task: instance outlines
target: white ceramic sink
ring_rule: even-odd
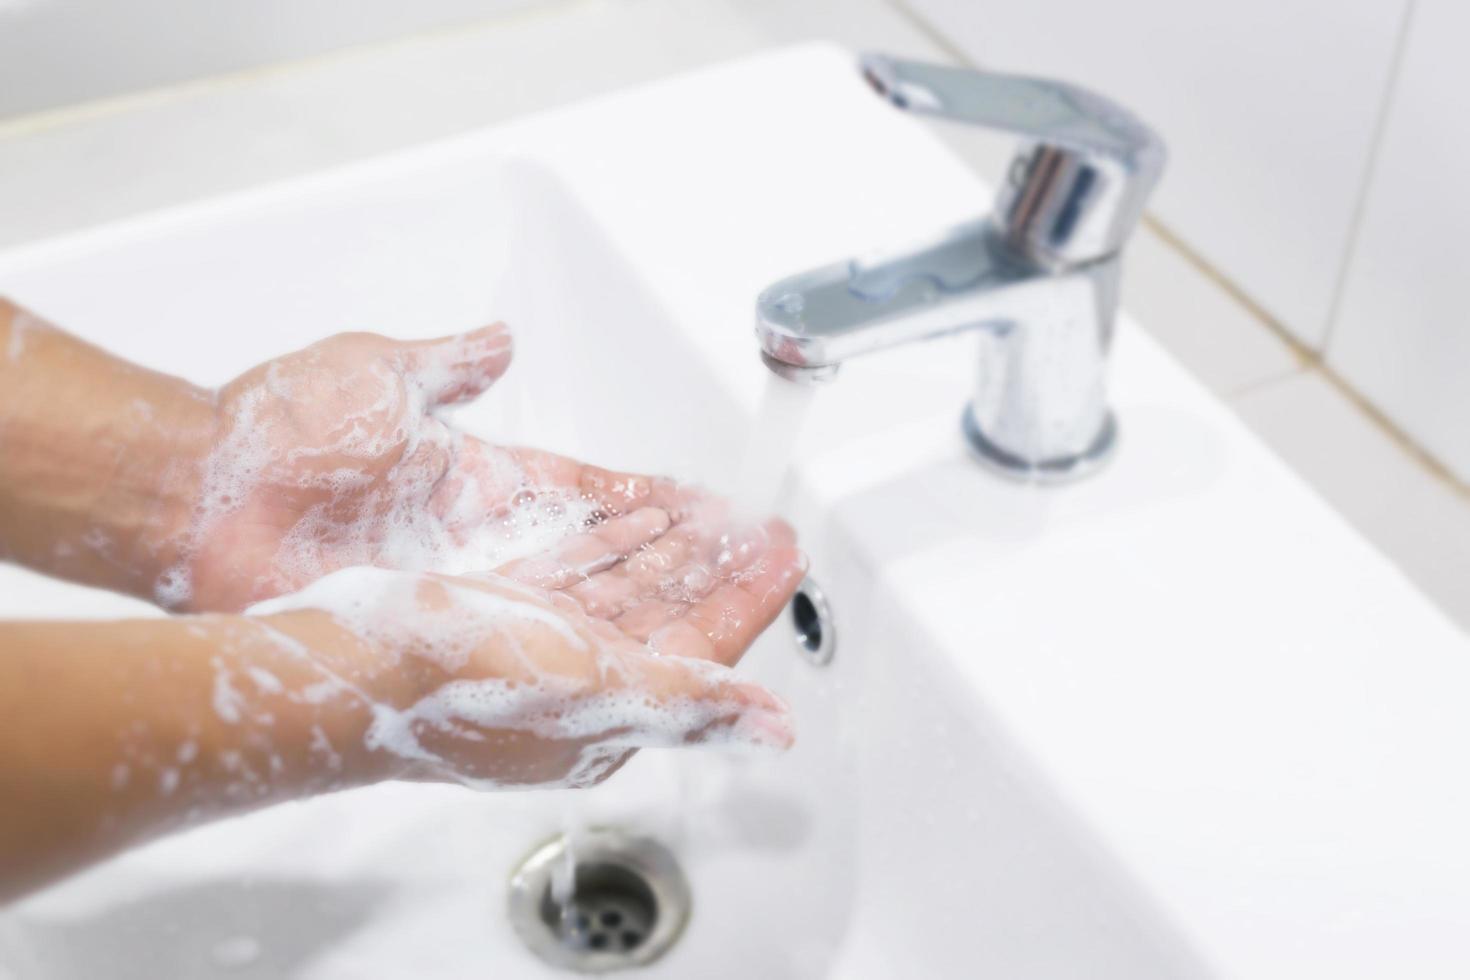
[[[964,337],[855,361],[818,398],[799,450],[793,514],[837,618],[837,658],[822,670],[798,660],[783,627],[764,636],[745,666],[794,701],[801,739],[791,754],[766,761],[650,751],[605,786],[583,794],[482,795],[450,787],[382,785],[198,829],[126,855],[0,913],[0,977],[535,977],[543,974],[505,922],[505,884],[513,865],[579,807],[585,820],[650,832],[678,851],[694,891],[687,935],[649,974],[667,977],[1450,977],[1470,974],[1470,768],[1470,643],[1139,330],[1124,320],[1112,380],[1124,440],[1115,463],[1091,482],[1045,490],[1004,483],[968,462],[957,429],[972,360]],[[518,330],[517,366],[461,423],[483,434],[727,485],[765,379],[751,331],[753,297],[768,281],[826,260],[910,239],[983,208],[987,190],[919,126],[870,96],[842,51],[807,46],[704,72],[367,164],[0,255],[0,289],[124,356],[210,384],[277,353],[347,328],[425,337],[504,317]],[[106,616],[147,612],[141,604],[0,568],[0,616]]]

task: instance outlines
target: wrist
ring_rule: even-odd
[[[290,661],[297,684],[298,727],[309,741],[331,745],[331,753],[324,760],[334,768],[341,785],[360,785],[404,777],[410,769],[410,762],[380,747],[370,734],[382,709],[397,710],[410,704],[419,696],[414,683],[395,656],[389,656],[341,624],[328,612],[306,609],[250,618],[266,626]]]
[[[218,437],[219,424],[213,392],[168,377],[161,382],[147,403],[148,425],[139,427],[139,457],[145,465],[116,473],[112,489],[127,497],[136,492],[140,506],[131,519],[136,520],[132,564],[141,571],[138,594],[166,608],[179,610],[195,608],[190,601],[194,562],[199,545],[198,515],[204,502],[208,462]]]
[[[175,557],[179,535],[197,498],[199,463],[214,427],[211,395],[178,379],[131,365],[52,326],[14,305],[0,300],[0,327],[10,335],[10,359],[0,358],[0,554],[53,575],[151,598],[157,576]]]

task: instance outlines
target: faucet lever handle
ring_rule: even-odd
[[[1106,257],[1120,249],[1142,215],[1144,203],[1162,172],[1166,154],[1162,140],[1130,112],[1101,95],[1065,83],[908,61],[872,53],[861,56],[861,70],[868,83],[895,106],[909,111],[1016,133],[1028,140],[1011,167],[995,205],[997,223],[1005,240],[1024,256],[1049,267],[1076,265]]]

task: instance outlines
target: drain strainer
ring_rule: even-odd
[[[561,836],[538,848],[515,872],[510,884],[509,915],[519,937],[537,956],[551,965],[590,974],[647,965],[660,957],[676,942],[689,916],[690,889],[672,853],[656,841],[609,829],[596,829],[577,835],[574,846]],[[553,893],[553,879],[564,874],[569,860],[574,868],[569,898],[563,904]]]

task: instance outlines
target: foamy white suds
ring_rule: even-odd
[[[572,489],[541,486],[511,452],[466,436],[439,419],[436,398],[460,388],[480,388],[489,382],[466,367],[509,352],[508,337],[471,335],[441,344],[434,357],[405,365],[388,358],[359,367],[340,387],[326,383],[337,365],[314,347],[267,366],[262,377],[225,388],[215,396],[224,431],[202,465],[198,500],[181,540],[181,557],[155,582],[155,599],[170,609],[187,605],[195,595],[198,559],[215,533],[232,520],[254,524],[253,510],[274,499],[291,498],[307,501],[292,525],[282,529],[259,584],[269,592],[289,591],[342,567],[361,565],[451,573],[488,570],[545,551],[558,541],[587,527],[597,505]],[[301,405],[310,405],[327,420],[299,418]]]
[[[433,737],[482,742],[486,732],[516,732],[579,745],[580,758],[568,773],[539,785],[576,786],[594,783],[631,748],[684,745],[692,741],[754,747],[781,747],[788,722],[784,710],[738,705],[721,696],[656,696],[633,684],[618,686],[633,670],[628,658],[655,654],[611,649],[522,584],[483,575],[470,585],[435,578],[427,591],[423,575],[368,567],[340,570],[293,594],[254,605],[247,614],[260,617],[301,609],[323,610],[374,648],[429,660],[449,670],[459,669],[477,649],[518,650],[536,628],[550,630],[569,650],[586,652],[594,669],[567,675],[545,669],[524,652],[517,662],[521,676],[451,679],[406,707],[364,697],[373,717],[364,740],[367,748],[425,764],[478,788],[499,788],[503,781],[467,774],[426,743]],[[708,693],[734,675],[720,664],[666,657],[683,665]],[[526,780],[513,776],[508,782],[523,786]]]
[[[296,592],[252,605],[246,612],[253,616],[266,616],[291,610],[314,609],[330,612],[339,623],[377,648],[403,651],[417,650],[451,670],[461,666],[470,653],[497,633],[502,622],[515,620],[549,627],[575,649],[587,649],[587,642],[560,613],[529,601],[519,601],[473,587],[446,581],[437,583],[451,602],[439,608],[426,607],[420,596],[421,575],[373,567],[352,567],[327,575]],[[506,582],[519,591],[525,588]]]
[[[220,660],[216,658],[211,662],[215,670],[212,701],[214,709],[219,718],[229,724],[238,724],[242,717],[242,698],[233,685],[230,673],[224,669]]]

